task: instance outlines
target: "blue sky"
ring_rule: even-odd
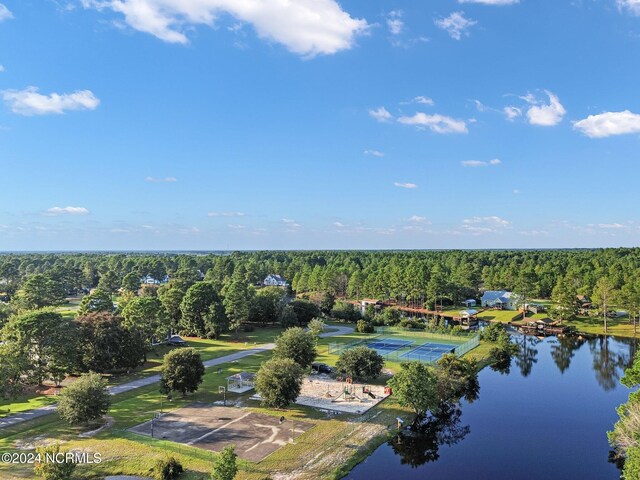
[[[303,0],[0,0],[0,250],[119,249],[466,248],[638,246],[640,238],[638,199],[640,168],[640,0],[433,0],[428,2]]]

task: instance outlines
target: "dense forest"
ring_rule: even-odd
[[[567,280],[581,294],[590,295],[600,278],[607,278],[615,290],[640,278],[640,248],[590,250],[439,251],[302,251],[236,252],[228,254],[144,254],[132,253],[6,254],[0,255],[0,290],[6,300],[11,298],[32,275],[41,274],[57,284],[65,294],[98,287],[108,290],[119,289],[128,273],[142,278],[147,275],[160,280],[169,275],[174,282],[190,283],[201,279],[201,274],[214,285],[222,286],[234,276],[252,284],[258,283],[269,274],[278,274],[288,279],[295,292],[328,291],[337,296],[431,300],[442,295],[453,303],[464,297],[478,295],[480,289],[496,289],[519,290],[525,282],[530,296],[549,299],[559,281]]]

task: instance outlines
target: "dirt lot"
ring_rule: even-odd
[[[249,461],[260,461],[291,440],[293,434],[295,438],[309,429],[314,425],[304,422],[294,422],[287,420],[280,425],[278,417],[255,413],[238,407],[223,407],[195,404],[166,414],[154,420],[139,425],[131,428],[133,432],[149,436],[160,438],[218,452],[228,445],[235,445],[238,456]]]

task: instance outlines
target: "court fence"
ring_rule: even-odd
[[[359,346],[371,346],[386,360],[396,362],[404,362],[416,360],[426,363],[432,363],[438,361],[444,354],[453,353],[459,357],[478,346],[480,339],[478,333],[472,336],[468,334],[460,335],[453,335],[438,333],[432,333],[419,330],[396,329],[388,327],[378,327],[375,335],[347,343],[328,343],[328,354],[339,355],[346,351]],[[401,340],[393,337],[400,337],[404,340],[412,339],[403,344],[399,343],[397,347],[389,351],[383,346],[376,348],[375,343],[385,344],[385,340]],[[447,345],[430,344],[428,340],[433,342],[442,341]]]

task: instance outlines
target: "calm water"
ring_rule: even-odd
[[[463,403],[460,416],[453,415],[445,422],[434,426],[428,435],[406,437],[382,445],[364,462],[355,468],[347,478],[360,480],[425,479],[469,480],[560,479],[619,479],[619,469],[607,460],[610,449],[606,435],[617,419],[616,407],[627,400],[629,390],[619,384],[619,378],[630,363],[637,348],[637,342],[629,339],[597,338],[580,340],[548,338],[542,341],[533,337],[518,336],[520,354],[512,361],[509,373],[502,373],[486,368],[480,374],[480,398],[471,404]]]

